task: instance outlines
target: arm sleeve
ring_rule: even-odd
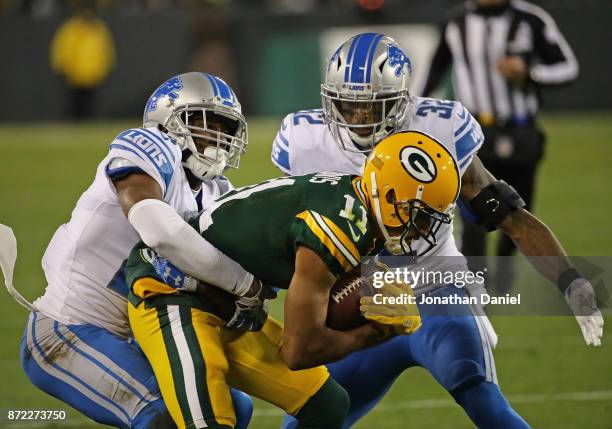
[[[445,74],[449,70],[452,60],[452,55],[446,40],[446,25],[444,25],[441,30],[439,43],[432,60],[426,82],[423,89],[422,96],[427,97],[437,88]]]
[[[247,272],[237,263],[229,258],[199,235],[197,231],[181,218],[172,207],[162,201],[153,199],[147,199],[134,204],[128,214],[128,220],[139,234],[145,244],[170,261],[185,273],[205,282],[212,284],[236,295],[243,296],[249,289],[254,276]]]
[[[291,165],[289,155],[289,139],[288,139],[291,114],[285,117],[272,145],[271,159],[273,164],[285,174],[291,174]]]
[[[570,46],[558,28],[552,17],[542,9],[534,7],[535,24],[533,25],[534,39],[534,48],[537,61],[531,66],[530,73],[530,77],[534,82],[544,85],[551,85],[567,83],[576,79],[579,72],[579,64]]]
[[[294,244],[296,252],[299,245],[303,245],[309,248],[319,255],[334,276],[338,277],[344,273],[354,269],[360,263],[360,255],[358,249],[345,232],[338,227],[332,220],[312,210],[306,210],[296,216],[296,219],[292,227],[294,235]]]

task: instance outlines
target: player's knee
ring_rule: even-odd
[[[329,426],[324,427],[342,427],[342,423],[344,422],[350,406],[350,400],[347,391],[341,386],[334,381],[334,387],[333,394],[329,395],[328,404],[324,412],[329,420]]]
[[[236,416],[236,429],[246,429],[250,422],[253,412],[253,403],[249,395],[233,388],[231,391],[232,399]]]
[[[330,429],[341,429],[349,408],[350,402],[348,393],[337,383],[333,379],[329,378],[323,386],[313,395],[296,416],[298,423],[298,428],[315,428],[324,427]]]
[[[473,360],[464,359],[452,363],[445,372],[443,384],[454,397],[463,391],[481,382],[486,380],[485,370],[480,363]]]

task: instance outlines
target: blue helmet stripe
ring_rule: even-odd
[[[373,40],[377,35],[377,33],[365,33],[361,35],[355,47],[355,52],[351,61],[350,82],[366,83],[366,64],[370,46]]]
[[[378,43],[383,36],[382,34],[378,34],[374,39],[370,45],[369,49],[367,66],[366,75],[366,83],[370,83],[371,81],[371,73],[373,57],[377,47]]]
[[[215,97],[219,95],[219,89],[215,80],[212,76],[206,73],[203,73],[203,75],[207,77],[210,83],[213,90],[213,94]]]
[[[215,82],[216,82],[219,89],[220,95],[223,100],[223,104],[232,107],[234,106],[233,97],[232,91],[226,83],[221,79],[217,77],[214,77]]]
[[[345,72],[344,81],[349,83],[350,79],[350,73],[354,50],[355,46],[360,38],[363,36],[359,35],[354,37],[351,43],[347,57],[347,61],[345,67]]]

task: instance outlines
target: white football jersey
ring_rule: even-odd
[[[286,116],[272,146],[272,161],[280,170],[290,175],[300,175],[323,171],[334,171],[350,174],[361,175],[366,154],[343,150],[336,141],[329,128],[324,122],[321,109],[293,113]],[[480,126],[463,105],[458,102],[419,97],[412,97],[404,120],[399,126],[400,131],[418,131],[429,135],[445,146],[453,156],[459,167],[460,175],[464,173],[484,139]],[[465,259],[458,250],[453,235],[453,228],[451,224],[441,226],[436,237],[438,244],[419,260],[416,269],[453,271],[466,269],[467,265]],[[421,239],[413,242],[413,248],[419,253],[424,252],[429,245]],[[345,141],[349,141],[348,134]]]
[[[131,250],[140,238],[122,211],[111,177],[132,172],[144,172],[157,181],[163,192],[163,200],[175,209],[179,215],[186,219],[197,215],[201,209],[231,187],[225,177],[205,182],[200,192],[195,195],[191,189],[181,163],[181,150],[169,137],[154,128],[137,128],[125,131],[118,135],[112,143],[108,154],[98,166],[94,181],[79,199],[68,223],[61,225],[54,235],[45,252],[42,263],[48,284],[43,296],[35,302],[35,308],[63,324],[93,324],[125,337],[130,335],[127,313],[127,300],[128,288],[124,276],[125,262]],[[127,166],[112,169],[110,162],[117,158],[128,160]]]

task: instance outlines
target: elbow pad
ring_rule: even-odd
[[[514,188],[501,179],[489,185],[481,190],[479,194],[469,201],[469,206],[476,217],[476,223],[481,225],[488,231],[492,231],[496,229],[510,213],[524,207],[525,202]]]

